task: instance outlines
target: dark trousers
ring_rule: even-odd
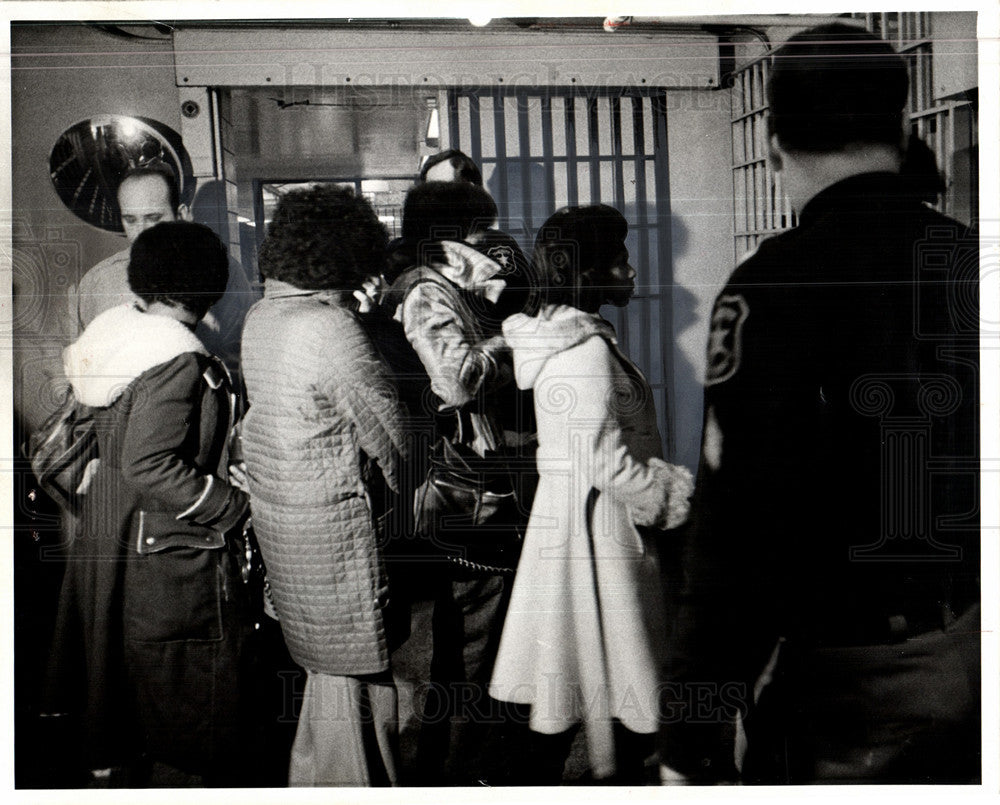
[[[124,667],[138,731],[134,744],[141,745],[148,759],[229,787],[247,784],[259,765],[252,756],[261,737],[252,721],[249,697],[254,679],[254,630],[247,593],[228,551],[181,548],[172,551],[131,558],[125,567],[123,602]]]
[[[432,651],[430,682],[422,716],[417,756],[418,783],[429,785],[454,785],[499,784],[514,763],[511,755],[523,745],[513,734],[511,708],[488,697],[488,687],[510,594],[511,576],[503,574],[491,574],[468,570],[449,561],[425,565],[424,582],[431,584],[434,592]]]
[[[761,693],[760,700],[746,721],[747,747],[742,776],[746,782],[767,784],[838,783],[978,783],[980,779],[980,645],[979,606],[975,606],[944,630],[928,632],[894,644],[809,648],[786,643],[781,649],[773,680]]]

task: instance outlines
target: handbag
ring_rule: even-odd
[[[520,506],[509,458],[489,436],[490,430],[477,413],[459,409],[457,433],[452,437],[443,436],[431,447],[425,481],[417,488],[414,500],[415,530],[450,560],[471,569],[492,572],[513,572],[517,564],[528,514]],[[471,448],[470,430],[491,446],[481,455]]]
[[[226,542],[236,568],[239,572],[247,598],[250,603],[252,617],[257,620],[264,615],[277,622],[278,616],[274,604],[266,569],[256,535],[253,527],[252,516],[248,516],[244,521],[240,530],[231,532]]]
[[[73,513],[78,512],[84,496],[99,462],[97,436],[92,408],[77,401],[71,388],[63,403],[28,440],[22,449],[42,489],[61,507]]]

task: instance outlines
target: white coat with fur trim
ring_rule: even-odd
[[[517,385],[533,389],[538,426],[538,485],[490,689],[494,698],[531,705],[531,729],[544,733],[559,733],[582,721],[585,725],[592,772],[597,779],[615,773],[611,718],[638,734],[657,730],[659,681],[666,625],[656,548],[636,526],[660,528],[678,526],[686,517],[692,482],[687,470],[663,462],[651,391],[640,371],[618,349],[611,326],[601,318],[566,306],[547,306],[534,318],[518,314],[504,321],[504,334],[513,350]]]

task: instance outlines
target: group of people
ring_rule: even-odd
[[[81,289],[73,304],[85,329],[63,357],[75,395],[96,411],[100,463],[88,484],[63,583],[48,712],[80,715],[86,766],[100,774],[143,767],[127,784],[243,785],[255,756],[253,627],[269,612],[306,679],[288,770],[289,785],[557,784],[581,726],[591,780],[618,783],[874,781],[970,782],[978,778],[978,535],[969,526],[976,497],[968,472],[920,483],[912,532],[900,531],[887,513],[898,477],[926,471],[885,452],[898,430],[938,459],[974,460],[974,356],[944,293],[916,294],[915,255],[937,233],[961,230],[922,202],[903,166],[907,67],[886,42],[844,25],[797,34],[776,53],[769,86],[771,156],[800,218],[796,229],[768,240],[738,268],[714,304],[707,366],[703,446],[698,478],[663,459],[650,385],[619,346],[601,306],[626,306],[636,287],[623,214],[603,204],[557,209],[537,232],[530,260],[496,226],[498,211],[471,159],[451,151],[429,161],[404,202],[401,238],[391,242],[370,203],[349,189],[319,185],[282,196],[257,257],[264,290],[241,324],[237,376],[200,335],[227,331],[224,300],[237,294],[225,249],[209,229],[184,220],[169,176],[139,170],[124,177],[118,194],[130,250],[102,275],[99,301]],[[401,769],[393,655],[411,636],[410,604],[432,601],[432,658],[415,773]],[[462,460],[508,482],[468,502],[480,477],[431,483],[432,469]],[[164,194],[159,215],[134,212],[139,188]],[[258,545],[267,577],[264,592],[248,583]],[[433,494],[466,501],[466,517],[430,504]],[[927,386],[951,380],[953,400]]]

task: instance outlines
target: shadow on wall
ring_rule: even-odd
[[[698,297],[684,285],[674,282],[671,287],[672,335],[672,355],[671,366],[673,382],[673,406],[675,430],[674,460],[696,474],[699,460],[702,423],[703,395],[702,372],[689,358],[689,351],[683,348],[683,334],[698,323],[697,311]],[[689,229],[678,215],[671,215],[671,232],[672,258],[674,263],[688,251]],[[698,344],[693,348],[703,350],[705,344]]]
[[[672,460],[696,472],[700,453],[703,395],[701,356],[705,350],[704,337],[697,328],[699,299],[692,290],[671,280],[670,265],[662,265],[654,272],[669,282],[669,313],[664,320],[664,331],[647,345],[629,344],[628,318],[639,314],[633,305],[630,312],[604,308],[601,312],[613,322],[633,361],[639,359],[643,349],[648,347],[650,366],[644,367],[648,375],[654,375],[653,366],[664,365],[670,377],[668,387],[671,397],[669,404],[673,418],[673,445],[667,445]],[[500,171],[494,170],[486,178],[486,189],[497,199],[508,198],[508,204],[501,204],[501,227],[508,229],[530,256],[535,232],[556,209],[547,198],[547,175],[543,165],[510,163],[506,166],[505,187],[501,183]],[[688,252],[690,238],[688,227],[678,215],[671,215],[669,232],[662,232],[655,227],[650,230],[647,243],[650,259],[655,260],[662,241],[669,243],[672,266]],[[636,265],[639,284],[652,281],[651,266]],[[627,204],[621,211],[630,223],[638,220],[639,212],[634,204]],[[660,429],[666,438],[666,411],[659,410],[663,402],[657,401]],[[639,232],[630,226],[630,248],[634,257],[639,254],[633,242]],[[661,364],[661,349],[667,350],[666,360]]]
[[[192,219],[196,222],[208,226],[215,233],[231,253],[230,228],[225,183],[219,179],[205,182],[199,182],[198,189],[191,206]],[[256,251],[256,233],[248,224],[239,223],[240,265],[252,287],[258,287],[258,279],[255,259]]]
[[[527,163],[527,176],[522,164],[511,161],[506,164],[502,183],[500,169],[494,169],[485,179],[485,189],[497,200],[500,215],[499,226],[513,236],[526,254],[530,256],[537,230],[556,210],[555,202],[547,198],[548,181],[545,166],[539,162]]]
[[[210,228],[226,244],[229,239],[228,216],[224,181],[216,180],[205,182],[199,181],[197,191],[191,206],[191,212],[193,220]]]
[[[199,182],[196,195],[191,205],[191,214],[194,221],[209,227],[229,250],[231,243],[229,221],[225,183],[219,179],[205,182]],[[243,269],[249,278],[251,273],[244,264]]]

